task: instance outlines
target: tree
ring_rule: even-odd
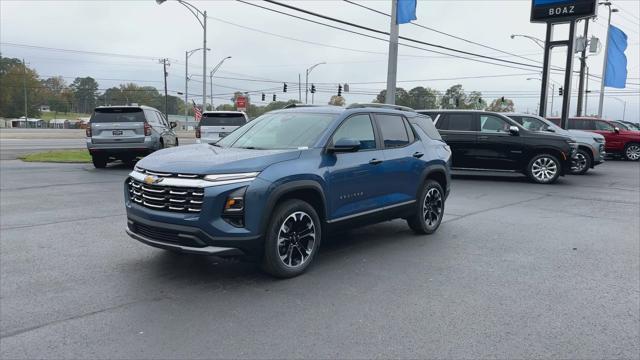
[[[473,90],[467,97],[463,105],[465,109],[471,109],[480,110],[486,108],[487,104],[485,100],[482,98],[482,94],[480,92],[474,91]]]
[[[48,105],[52,111],[68,113],[71,109],[71,103],[69,95],[70,91],[63,77],[59,76],[55,76],[41,81],[43,102]]]
[[[346,102],[344,98],[342,96],[334,95],[332,95],[328,103],[329,105],[340,106],[344,106]]]
[[[482,98],[482,93],[480,92],[474,91],[469,94],[465,92],[461,84],[457,84],[447,89],[440,102],[441,107],[445,109],[482,109],[486,106],[486,102]]]
[[[405,89],[401,88],[396,88],[396,95],[395,104],[403,106],[410,106],[411,101],[409,95]],[[376,97],[373,101],[375,103],[385,103],[386,95],[386,90],[382,90]]]
[[[75,107],[78,112],[85,113],[89,113],[95,108],[98,95],[98,83],[91,77],[85,77],[83,78],[77,77],[71,85],[70,87],[73,93],[75,102]]]
[[[431,109],[438,107],[437,100],[438,92],[435,90],[430,88],[426,88],[419,86],[412,89],[408,92],[409,102],[409,107],[416,109]]]
[[[493,100],[490,105],[486,108],[487,111],[500,112],[514,112],[514,103],[511,99],[507,99],[505,98],[503,102],[502,99],[504,98],[498,98],[494,100]]]
[[[25,115],[25,88],[28,108],[27,111],[27,117],[36,117],[40,116],[39,106],[42,100],[42,86],[38,78],[36,71],[27,67],[18,59],[0,57],[0,117],[15,118]]]

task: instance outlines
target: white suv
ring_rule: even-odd
[[[196,143],[212,143],[217,141],[248,122],[248,118],[244,112],[234,111],[206,111],[203,114],[199,124],[196,128]]]

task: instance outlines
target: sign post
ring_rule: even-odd
[[[573,70],[573,61],[575,44],[576,24],[578,20],[594,17],[597,13],[598,0],[532,0],[531,14],[530,21],[536,23],[546,23],[547,27],[545,44],[540,101],[539,115],[544,117],[546,114],[546,104],[549,79],[551,50],[555,47],[562,46],[567,46],[567,56],[565,70],[563,100],[561,118],[561,127],[566,129],[570,110],[571,90],[571,86]],[[559,41],[553,40],[553,28],[555,24],[569,23],[569,36],[567,40]]]

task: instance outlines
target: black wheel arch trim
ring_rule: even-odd
[[[431,164],[424,169],[421,175],[420,182],[421,184],[425,183],[428,178],[432,175],[436,173],[440,173],[444,176],[445,180],[445,186],[443,189],[445,192],[445,199],[448,197],[450,188],[450,173],[447,168],[444,164]],[[420,195],[421,188],[417,189],[416,200]]]
[[[322,209],[316,209],[321,218],[321,224],[327,217],[327,204],[324,191],[320,183],[314,180],[295,180],[293,181],[284,183],[276,187],[269,195],[264,210],[264,214],[261,220],[260,227],[260,233],[265,234],[270,217],[278,201],[288,194],[300,190],[311,190],[317,192],[320,197],[322,204]]]

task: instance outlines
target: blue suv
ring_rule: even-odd
[[[323,236],[338,228],[359,226],[403,217],[415,232],[422,234],[434,233],[441,223],[450,186],[450,148],[443,142],[429,117],[402,107],[368,104],[343,108],[328,106],[316,107],[296,106],[268,113],[248,123],[217,142],[177,147],[155,152],[140,161],[124,183],[125,201],[128,220],[127,233],[133,238],[151,246],[178,252],[224,256],[247,256],[261,259],[265,271],[277,277],[292,277],[304,272],[316,256]]]

